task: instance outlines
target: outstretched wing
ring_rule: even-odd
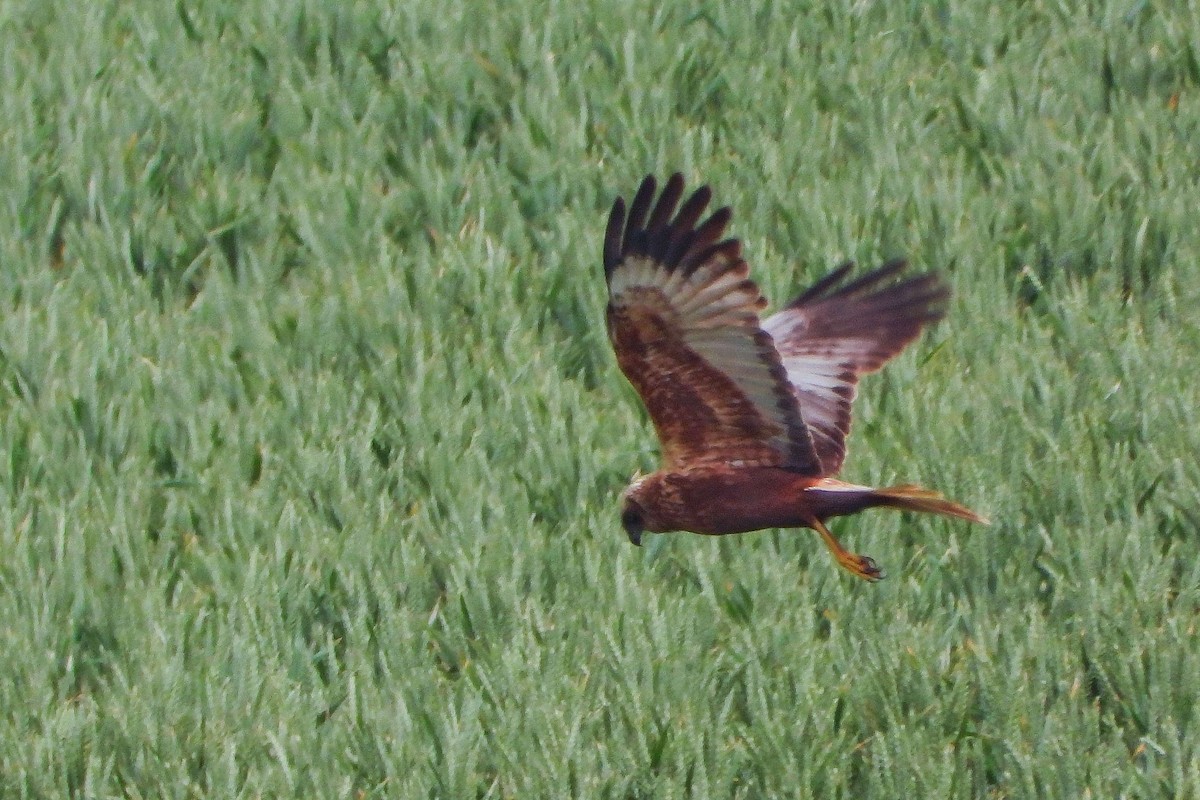
[[[761,328],[758,312],[766,303],[756,285],[748,279],[749,266],[740,256],[740,242],[734,239],[720,240],[732,214],[727,207],[720,209],[696,226],[712,196],[707,186],[699,189],[675,212],[683,191],[683,176],[675,174],[651,209],[657,184],[648,175],[632,201],[627,219],[623,199],[613,205],[605,235],[603,260],[609,292],[607,318],[609,334],[620,367],[644,401],[660,439],[665,463],[674,469],[714,462],[779,466],[811,475],[822,471],[789,380],[770,336]]]
[[[888,283],[908,266],[904,261],[892,261],[843,286],[842,282],[854,267],[851,263],[839,267],[790,303],[786,308],[768,318],[762,326],[773,338],[795,392],[824,475],[834,475],[840,470],[846,453],[845,441],[851,427],[851,407],[860,375],[877,370],[918,336],[924,326],[942,318],[950,292],[936,274],[923,274]]]

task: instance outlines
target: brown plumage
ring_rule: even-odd
[[[633,482],[623,494],[622,523],[632,543],[640,544],[641,532],[689,531],[717,535],[777,527],[809,527],[820,533],[838,562],[853,574],[872,581],[883,575],[872,559],[843,549],[824,524],[828,518],[875,507],[929,512],[982,523],[987,520],[929,490],[908,484],[878,490],[833,479],[843,464],[858,376],[878,369],[944,314],[949,291],[935,273],[900,277],[907,264],[896,260],[847,283],[852,264],[836,269],[774,315],[759,322],[766,301],[752,281],[738,239],[722,239],[732,213],[723,207],[700,222],[712,194],[705,185],[682,204],[683,178],[673,174],[655,203],[656,182],[647,175],[627,211],[622,198],[615,201],[605,234],[603,258],[609,293],[607,327],[620,367],[644,401],[662,444],[662,468]]]

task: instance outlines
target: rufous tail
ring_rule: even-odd
[[[990,524],[988,520],[965,507],[947,499],[936,492],[914,484],[903,484],[873,490],[873,494],[876,499],[875,505],[888,508],[932,513],[982,524]]]

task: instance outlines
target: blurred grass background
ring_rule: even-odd
[[[4,3],[0,15],[0,663],[0,786],[5,797],[1192,797],[1200,795],[1200,482],[1196,371],[1200,345],[1200,15],[1195,3],[1109,2],[600,3],[529,0],[509,3],[215,2]],[[757,280],[777,304],[845,257],[871,263],[897,254],[946,273],[956,292],[950,318],[862,391],[846,478],[864,482],[921,481],[991,516],[992,528],[877,513],[838,522],[846,544],[876,557],[892,577],[872,587],[838,572],[811,532],[777,531],[721,540],[677,535],[629,548],[617,520],[617,497],[631,473],[656,464],[654,433],[606,344],[599,248],[607,207],[648,173],[680,170],[731,205]]]

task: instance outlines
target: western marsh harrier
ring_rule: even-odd
[[[608,288],[607,327],[619,366],[644,401],[661,443],[663,464],[658,471],[634,481],[623,494],[622,523],[632,543],[639,545],[642,532],[688,531],[715,536],[778,527],[807,527],[817,530],[840,565],[859,577],[873,581],[883,576],[873,559],[845,550],[825,526],[826,519],[874,507],[929,512],[981,523],[987,520],[931,491],[911,484],[876,489],[835,480],[844,458],[858,376],[878,369],[944,314],[949,291],[935,273],[900,278],[906,264],[896,260],[849,282],[850,264],[837,268],[764,322],[758,317],[766,302],[751,279],[737,239],[721,239],[732,215],[725,207],[699,222],[712,196],[706,185],[680,205],[684,179],[676,173],[656,200],[654,176],[645,177],[628,210],[620,197],[612,208],[604,238],[603,259]]]

